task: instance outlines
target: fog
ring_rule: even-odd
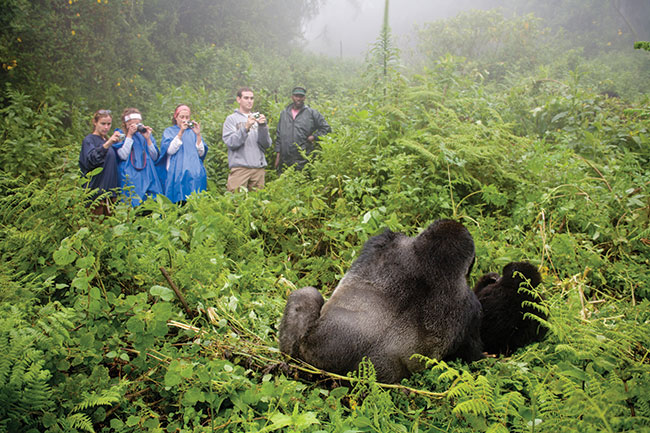
[[[318,15],[306,24],[305,31],[306,46],[309,50],[331,56],[359,57],[365,54],[369,46],[377,39],[382,25],[385,0],[327,0],[321,7]],[[451,17],[463,10],[482,8],[487,4],[495,5],[496,1],[480,0],[394,0],[390,2],[389,23],[393,37],[401,46],[409,41],[409,35],[413,30],[415,25]]]
[[[382,26],[385,0],[325,0],[317,16],[305,24],[304,33],[307,49],[311,51],[337,57],[361,57],[366,53],[370,45],[377,40]],[[402,49],[411,42],[415,26],[441,19],[450,18],[465,10],[476,9],[487,9],[501,7],[519,15],[537,10],[535,14],[541,17],[545,14],[555,14],[555,22],[568,26],[567,30],[578,32],[588,29],[595,17],[586,21],[582,17],[574,15],[563,20],[561,9],[566,0],[555,0],[550,5],[543,2],[508,0],[394,0],[390,2],[389,21],[394,43]],[[626,31],[631,31],[638,40],[646,40],[650,38],[650,0],[619,0],[611,3],[607,0],[601,0],[599,6],[611,6],[600,10],[607,15],[602,21],[603,28],[615,26]],[[585,7],[591,3],[584,1]]]

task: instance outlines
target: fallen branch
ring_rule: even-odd
[[[193,314],[186,301],[181,293],[177,287],[164,267],[160,267],[159,269],[170,285],[172,289],[175,293],[177,297],[183,305],[185,310],[189,317],[193,317]]]

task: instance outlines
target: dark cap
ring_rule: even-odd
[[[294,87],[292,91],[292,95],[302,95],[302,96],[306,95],[306,90],[304,87],[298,86],[296,87]]]

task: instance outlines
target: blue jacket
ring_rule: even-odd
[[[180,126],[174,125],[164,130],[161,145],[161,154],[156,164],[160,178],[163,182],[164,194],[174,203],[186,200],[190,193],[204,191],[207,187],[207,175],[203,163],[208,150],[207,145],[203,142],[205,152],[200,157],[196,145],[197,137],[193,130],[187,128],[181,137],[182,144],[176,153],[168,154],[169,146],[180,130]]]

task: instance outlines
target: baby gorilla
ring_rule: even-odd
[[[316,288],[306,287],[293,292],[289,297],[279,329],[280,350],[326,371],[342,374],[356,370],[361,360],[367,356],[375,366],[378,380],[382,382],[396,382],[423,367],[422,363],[409,357],[416,353],[438,359],[460,358],[468,362],[483,358],[480,336],[481,305],[466,282],[474,261],[474,241],[464,225],[450,220],[438,220],[414,238],[387,230],[383,233],[368,240],[357,259],[335,289],[330,299],[326,303]]]
[[[540,341],[546,335],[546,328],[533,319],[523,317],[527,313],[531,313],[544,320],[548,319],[546,314],[526,304],[530,302],[538,302],[542,300],[541,295],[534,296],[530,294],[541,282],[541,277],[536,267],[527,262],[514,262],[506,265],[503,270],[503,277],[495,273],[489,273],[480,278],[474,289],[483,309],[483,318],[481,326],[481,337],[485,349],[488,353],[509,355],[517,349],[535,341]],[[523,283],[522,291],[518,290]]]

